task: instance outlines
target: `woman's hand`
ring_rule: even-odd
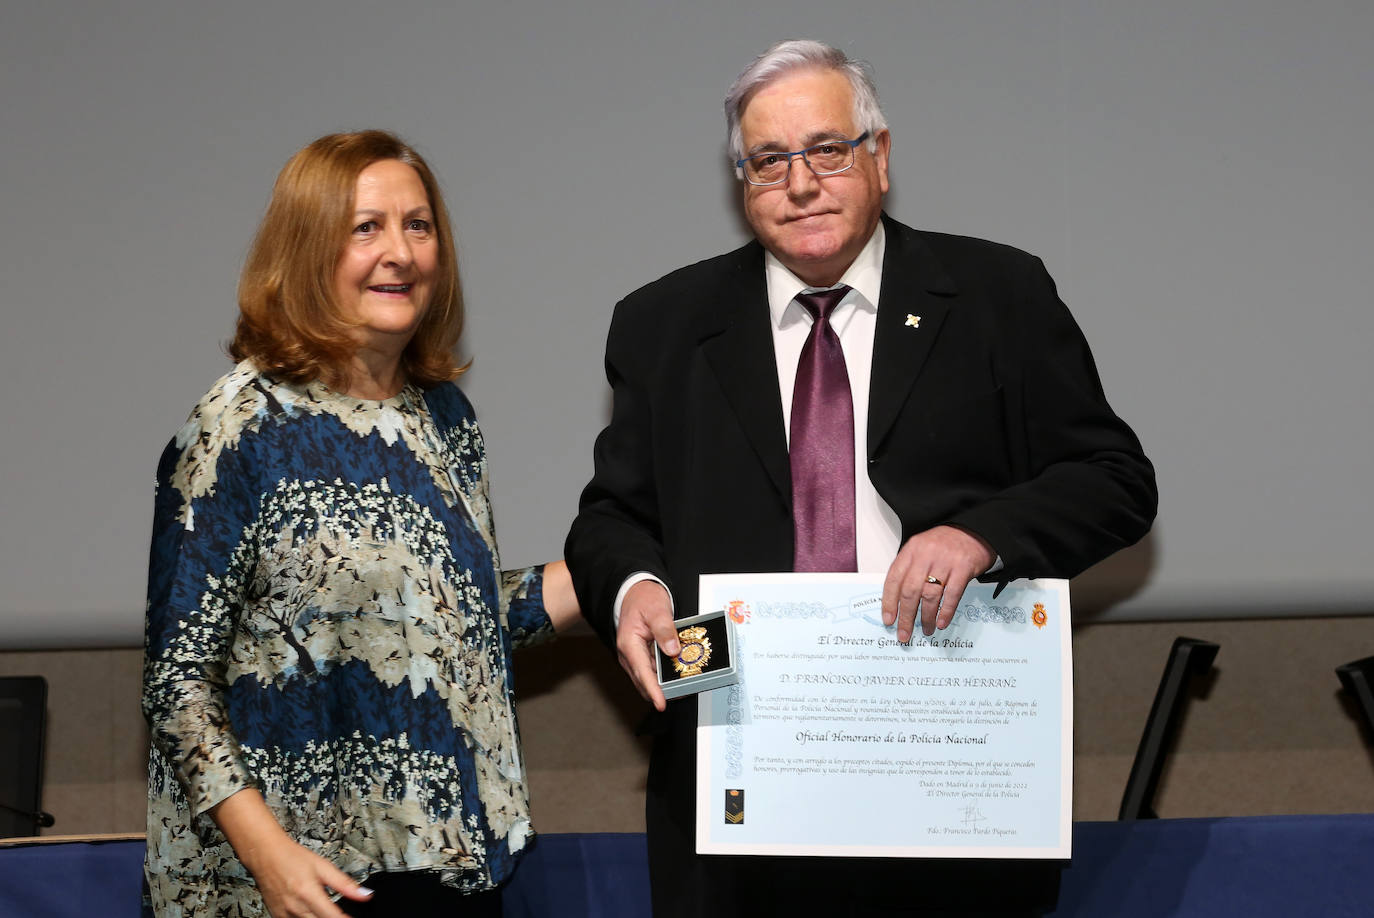
[[[327,860],[298,844],[281,829],[257,790],[249,788],[236,793],[213,808],[210,813],[255,881],[272,918],[346,918],[345,913],[334,904],[326,887],[354,901],[367,901],[373,892],[358,884]]]
[[[372,895],[328,861],[298,844],[282,832],[279,839],[264,845],[255,852],[256,865],[249,867],[270,914],[275,918],[345,918],[345,913],[333,903],[325,887],[339,892],[348,898],[363,901]]]

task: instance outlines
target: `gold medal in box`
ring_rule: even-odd
[[[670,657],[658,649],[656,653],[659,685],[666,698],[670,699],[733,684],[739,680],[736,664],[734,625],[722,609],[675,621],[680,649],[676,657]]]

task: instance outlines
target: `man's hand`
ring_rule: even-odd
[[[897,640],[903,642],[911,638],[919,610],[923,633],[927,636],[950,625],[965,588],[971,580],[985,572],[996,560],[996,554],[986,541],[964,530],[947,525],[935,527],[912,536],[901,549],[890,568],[884,584],[882,599],[882,617],[885,625],[897,624]]]
[[[671,599],[666,589],[656,581],[646,580],[635,584],[627,591],[622,602],[616,642],[620,663],[630,676],[640,694],[660,711],[666,710],[666,701],[659,687],[653,649],[655,642],[667,656],[674,657],[681,651],[673,619]]]

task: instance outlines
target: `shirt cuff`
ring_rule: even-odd
[[[664,587],[665,591],[669,593],[670,611],[675,612],[671,592],[663,581],[650,573],[642,571],[630,575],[621,586],[616,595],[613,607],[613,624],[617,629],[620,620],[623,601],[630,588],[638,583],[645,581],[652,581]]]

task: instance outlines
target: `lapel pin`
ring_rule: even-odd
[[[921,316],[911,314],[907,314],[905,325],[914,328],[919,328]]]

